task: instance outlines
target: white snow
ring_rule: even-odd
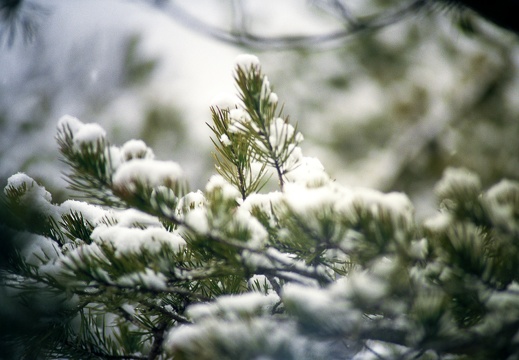
[[[128,141],[120,147],[120,152],[124,161],[128,161],[132,159],[154,159],[155,156],[152,149],[148,147],[142,140],[137,140],[133,139]]]
[[[384,301],[384,298],[387,294],[387,284],[385,280],[366,271],[362,271],[358,272],[355,272],[349,275],[344,283],[346,284],[345,292],[350,296],[358,299],[368,304],[379,304]]]
[[[227,295],[221,296],[214,302],[205,304],[196,304],[189,307],[187,311],[188,316],[196,322],[209,317],[220,317],[222,316],[227,319],[232,320],[244,315],[248,315],[258,313],[259,310],[264,313],[269,311],[279,300],[279,297],[274,293],[266,295],[256,292],[247,293],[238,295]]]
[[[90,244],[81,246],[71,250],[63,257],[59,258],[59,266],[72,269],[72,271],[83,268],[88,268],[89,264],[84,261],[85,258],[88,258],[108,264],[109,262],[104,253],[95,241]],[[108,274],[105,279],[109,280]],[[51,268],[50,270],[52,271],[55,269]]]
[[[282,296],[283,300],[291,302],[299,306],[303,306],[307,312],[319,314],[325,309],[331,309],[336,306],[335,301],[326,290],[293,284],[284,285]]]
[[[271,213],[272,207],[278,206],[282,200],[284,195],[281,191],[274,191],[265,194],[257,193],[250,194],[245,200],[241,206],[242,209],[250,211],[255,207],[260,208],[264,212],[268,214]]]
[[[194,210],[192,209],[198,208],[202,208],[205,206],[206,200],[204,195],[202,191],[198,190],[195,192],[190,192],[183,197],[182,198],[179,203],[178,208],[183,211]]]
[[[125,209],[127,210],[115,211],[111,211],[111,215],[117,222],[117,226],[122,227],[129,227],[127,228],[136,227],[157,227],[161,228],[162,224],[157,217],[148,214],[135,209]]]
[[[258,67],[260,66],[260,62],[257,56],[249,54],[241,54],[236,57],[235,62],[236,67],[240,68],[244,71],[248,71],[253,67]]]
[[[377,190],[366,188],[356,188],[354,192],[354,202],[359,202],[370,209],[375,215],[379,207],[386,210],[394,217],[401,216],[411,223],[414,217],[414,207],[407,195],[403,193],[398,192],[384,193]]]
[[[231,121],[231,123],[236,122],[245,124],[250,122],[251,120],[250,116],[245,109],[241,108],[234,108],[236,109],[231,109],[229,112],[229,117]]]
[[[229,226],[234,226],[241,229],[247,229],[249,232],[249,238],[246,244],[253,248],[261,248],[268,240],[268,234],[264,227],[261,224],[255,217],[251,216],[250,212],[239,207],[234,213],[232,218],[232,222]]]
[[[238,98],[234,95],[228,94],[221,94],[216,96],[211,100],[210,104],[212,107],[216,107],[220,109],[234,109],[240,102]]]
[[[74,144],[78,149],[84,144],[91,144],[95,145],[100,140],[104,139],[106,136],[106,132],[99,124],[95,123],[84,123],[75,117],[68,115],[63,115],[59,120],[57,126],[59,130],[63,131],[67,129],[71,131]]]
[[[153,227],[144,229],[138,228],[127,228],[120,226],[100,226],[95,228],[91,235],[92,240],[99,244],[103,244],[111,246],[115,251],[115,257],[121,257],[127,255],[134,255],[144,251],[154,254],[160,252],[164,246],[175,253],[185,246],[185,241],[177,234],[172,233],[163,228]]]
[[[89,222],[93,225],[97,225],[99,220],[104,217],[108,212],[99,206],[93,205],[82,201],[72,200],[67,200],[60,205],[60,209],[62,212],[62,214],[67,213],[77,212],[82,214],[83,218]]]
[[[164,161],[145,159],[134,159],[130,161],[122,163],[117,169],[114,175],[113,180],[114,186],[120,188],[126,188],[131,191],[135,191],[135,184],[137,183],[151,187],[157,187],[163,185],[168,187],[172,186],[182,179],[183,175],[183,171],[177,163],[170,161]]]
[[[96,144],[100,140],[106,138],[106,132],[99,124],[95,123],[88,123],[79,128],[74,134],[73,138],[76,145],[85,144]]]
[[[439,213],[433,217],[429,218],[424,221],[424,226],[432,231],[439,232],[444,231],[451,223],[453,219],[451,214],[449,213]]]
[[[310,187],[315,187],[324,185],[330,182],[330,178],[320,160],[314,157],[304,157],[300,147],[295,147],[292,152],[287,162],[286,168],[290,170],[286,175],[286,178],[291,182],[301,184]]]
[[[508,197],[511,197],[511,195],[519,192],[519,182],[513,181],[507,179],[503,179],[498,183],[491,187],[486,193],[485,198],[489,201],[494,201],[500,203],[502,203],[506,201]]]
[[[144,285],[146,288],[156,290],[163,290],[167,287],[166,283],[167,279],[163,274],[155,272],[147,267],[144,272],[138,272],[127,275],[122,276],[117,279],[117,283],[123,286],[133,287],[136,285]]]
[[[285,186],[284,200],[291,210],[303,216],[309,215],[307,216],[312,219],[316,212],[320,210],[331,209],[335,209],[338,204],[351,198],[349,191],[347,189],[335,186],[326,186],[314,188],[307,188],[306,186],[299,183],[287,183]]]
[[[226,134],[222,134],[219,140],[220,140],[221,143],[225,146],[230,146],[232,143],[228,136]]]
[[[56,242],[43,236],[38,235],[25,232],[21,232],[16,235],[13,240],[22,244],[24,244],[20,254],[29,265],[39,266],[44,264],[47,262],[58,258],[60,253],[61,253]]]
[[[225,198],[230,199],[236,199],[241,198],[241,194],[234,186],[229,183],[220,175],[215,174],[211,176],[211,177],[206,185],[206,192],[210,193],[215,191],[220,190]]]
[[[519,196],[519,183],[504,179],[495,185],[486,192],[483,197],[484,203],[489,210],[489,213],[494,223],[508,228],[513,227],[512,231],[516,232],[519,230],[515,220],[517,209],[517,199]]]
[[[17,173],[17,174],[10,176],[7,181],[7,185],[4,189],[4,193],[7,194],[7,188],[12,187],[19,190],[23,189],[23,193],[18,200],[29,210],[51,217],[58,221],[60,220],[59,208],[51,203],[52,197],[50,193],[42,186],[37,183],[30,177],[23,173]]]
[[[112,169],[114,170],[118,168],[119,166],[123,161],[123,156],[122,156],[120,148],[116,146],[112,145],[105,149],[107,158],[110,159],[110,164]]]
[[[469,191],[473,191],[480,192],[482,186],[479,177],[474,173],[466,169],[462,168],[447,168],[444,172],[443,176],[440,182],[436,185],[435,190],[439,197],[444,197],[449,195],[453,188],[468,189]]]
[[[69,128],[72,133],[73,134],[77,133],[84,125],[79,119],[70,115],[64,115],[58,120],[57,127],[59,129],[65,129]]]
[[[195,208],[187,213],[185,216],[185,223],[196,231],[201,234],[205,234],[210,231],[209,224],[207,218],[207,213],[206,209],[200,208]]]

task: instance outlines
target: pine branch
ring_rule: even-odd
[[[262,74],[259,63],[254,57],[244,59],[243,64],[238,63],[235,69],[235,82],[239,91],[239,97],[247,114],[237,121],[236,128],[246,133],[249,139],[251,149],[261,161],[273,167],[277,175],[279,184],[282,190],[285,182],[284,176],[292,169],[287,167],[289,158],[295,148],[302,139],[302,135],[288,123],[288,117],[282,118],[282,109],[278,112],[277,107],[278,103],[277,96],[271,89],[269,82],[266,76]]]
[[[213,125],[208,125],[217,138],[211,139],[218,153],[213,154],[216,161],[216,171],[239,190],[243,200],[252,193],[257,192],[264,186],[267,181],[265,169],[266,165],[264,164],[255,175],[253,172],[252,165],[257,160],[250,148],[250,140],[247,135],[238,131],[230,131],[231,121],[229,118],[230,109],[221,109],[213,107],[211,109],[213,121]],[[236,109],[230,111],[236,111]]]
[[[104,205],[115,207],[120,207],[125,205],[113,193],[112,173],[113,169],[111,156],[109,152],[109,144],[103,136],[96,139],[98,140],[87,142],[74,142],[75,135],[70,123],[64,122],[58,129],[56,138],[60,151],[63,156],[63,161],[71,170],[66,179],[69,184],[70,189],[77,192],[79,197]]]
[[[165,340],[164,335],[167,328],[168,324],[167,322],[161,322],[158,326],[153,329],[153,338],[154,338],[152,346],[149,354],[147,359],[150,360],[154,360],[158,358],[161,354],[162,352],[162,348],[164,340]]]

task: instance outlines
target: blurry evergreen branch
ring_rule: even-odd
[[[415,219],[412,205],[405,194],[344,187],[330,179],[317,159],[304,156],[299,144],[303,139],[278,108],[278,100],[255,56],[240,55],[234,70],[239,99],[222,99],[211,107],[217,174],[210,179],[204,191],[188,192],[181,169],[175,162],[155,160],[153,151],[141,141],[132,140],[119,147],[110,144],[102,127],[67,116],[59,121],[57,140],[64,160],[69,166],[69,186],[82,198],[54,205],[50,194],[32,179],[21,173],[12,176],[4,190],[2,217],[0,344],[6,357],[28,359],[43,358],[94,359],[318,359],[516,359],[519,355],[519,183],[505,179],[485,191],[477,175],[463,169],[447,169],[435,190],[441,208],[436,216],[420,223]],[[270,175],[278,181],[278,191],[260,191]]]
[[[453,18],[461,17],[465,27],[469,27],[467,19],[473,12],[501,27],[519,34],[519,26],[514,16],[515,3],[505,0],[490,2],[485,1],[435,0],[403,0],[389,3],[379,2],[371,2],[363,6],[369,9],[368,14],[358,14],[353,10],[354,6],[347,0],[313,0],[309,2],[312,8],[323,12],[339,20],[343,24],[342,29],[315,35],[285,35],[265,36],[249,30],[250,22],[255,15],[247,9],[245,2],[241,0],[231,0],[231,23],[228,28],[214,26],[203,20],[198,15],[184,9],[179,1],[156,0],[155,3],[174,18],[194,30],[221,41],[233,44],[262,49],[281,49],[319,47],[336,45],[353,36],[358,36],[369,31],[374,31],[413,17],[417,15],[433,11],[441,11],[454,14]]]
[[[0,0],[0,46],[5,42],[11,47],[17,36],[21,36],[26,41],[31,41],[34,37],[42,17],[48,13],[48,9],[40,5],[27,0]]]
[[[221,27],[215,26],[186,10],[179,1],[153,0],[148,2],[170,15],[176,20],[189,27],[208,36],[224,42],[261,49],[273,49],[304,48],[337,44],[344,40],[367,31],[373,31],[413,17],[418,13],[422,13],[446,9],[455,14],[466,14],[475,13],[501,27],[519,34],[519,26],[514,15],[516,4],[512,1],[503,0],[491,2],[480,0],[402,0],[389,5],[374,2],[367,5],[372,8],[368,15],[356,14],[347,0],[314,0],[310,2],[312,7],[338,19],[343,25],[341,29],[322,34],[312,35],[290,35],[264,36],[250,31],[249,26],[253,15],[242,0],[230,0],[231,20],[228,27]],[[17,33],[21,32],[26,40],[33,38],[42,14],[47,12],[47,9],[29,0],[1,0],[0,5],[0,39],[6,39],[11,46]]]

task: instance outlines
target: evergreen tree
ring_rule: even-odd
[[[317,159],[305,157],[299,145],[303,137],[285,115],[256,57],[244,54],[238,58],[234,74],[239,98],[218,100],[211,109],[216,174],[210,178],[204,191],[189,192],[181,167],[176,162],[155,160],[153,151],[141,141],[132,140],[119,147],[110,144],[103,129],[98,124],[87,124],[67,115],[58,122],[57,140],[64,162],[69,165],[68,182],[79,198],[55,204],[47,191],[24,173],[13,175],[5,186],[2,248],[2,314],[1,345],[6,358],[133,359],[517,359],[519,322],[519,182],[504,180],[484,190],[477,175],[463,169],[448,169],[435,189],[440,209],[435,217],[417,222],[410,200],[403,194],[345,187],[332,180]]]

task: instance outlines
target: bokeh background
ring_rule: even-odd
[[[335,180],[346,185],[407,192],[415,204],[418,216],[429,215],[435,208],[433,188],[447,166],[466,167],[478,173],[486,186],[503,178],[519,179],[519,38],[472,13],[445,6],[436,6],[406,12],[392,18],[391,24],[371,31],[354,32],[338,41],[282,46],[276,40],[286,36],[318,36],[344,30],[346,14],[338,12],[332,1],[264,0],[131,1],[127,0],[25,0],[18,11],[8,36],[4,23],[0,57],[0,179],[3,185],[11,174],[22,171],[44,184],[59,202],[68,196],[54,136],[58,119],[65,114],[76,116],[84,122],[97,122],[105,128],[111,141],[118,146],[133,138],[143,140],[154,149],[157,158],[177,161],[186,170],[192,189],[202,188],[213,171],[212,147],[209,128],[211,99],[222,93],[234,93],[232,71],[235,57],[242,53],[253,53],[260,58],[263,68],[291,119],[305,136],[302,146],[306,156],[318,157]],[[409,1],[343,1],[356,16],[382,16]],[[253,34],[275,40],[240,45],[220,35],[235,31],[244,26]]]

